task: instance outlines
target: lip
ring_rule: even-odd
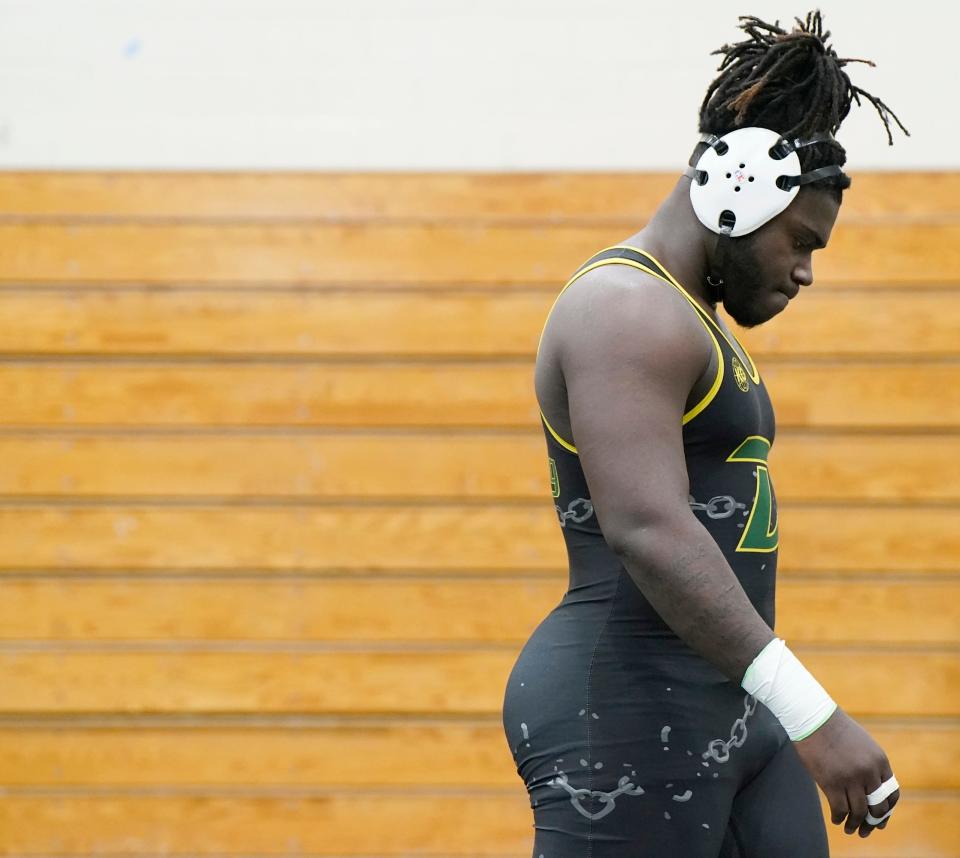
[[[785,289],[779,290],[782,292],[791,300],[797,296],[800,290],[799,286],[794,284],[790,289]]]

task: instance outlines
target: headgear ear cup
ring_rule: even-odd
[[[786,140],[778,133],[769,129],[752,126],[734,130],[720,137],[708,134],[701,135],[701,141],[709,144],[694,166],[688,167],[684,174],[693,178],[690,187],[691,202],[698,219],[712,232],[738,237],[752,232],[787,208],[796,196],[801,184],[841,173],[840,165],[833,165],[802,174],[796,148],[829,139],[831,135],[816,135],[806,140]]]

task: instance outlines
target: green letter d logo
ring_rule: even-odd
[[[772,552],[778,548],[778,522],[773,520],[772,492],[767,463],[771,443],[761,436],[748,436],[746,440],[736,448],[726,461],[752,463],[756,464],[756,490],[752,508],[742,536],[736,550],[744,552]]]

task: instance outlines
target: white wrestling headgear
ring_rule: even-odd
[[[743,127],[718,137],[712,134],[702,134],[699,142],[709,144],[695,164],[690,164],[683,174],[693,179],[690,186],[691,203],[699,220],[713,232],[731,237],[738,237],[754,231],[788,207],[798,193],[800,185],[842,173],[841,165],[826,166],[802,174],[797,149],[814,143],[834,140],[830,133],[817,134],[805,139],[786,139],[776,132],[762,127]]]

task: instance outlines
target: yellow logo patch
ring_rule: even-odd
[[[748,376],[746,370],[737,356],[732,356],[732,363],[734,378],[738,386],[743,392],[747,392],[749,389]]]
[[[552,457],[548,457],[550,477],[551,492],[553,497],[555,498],[559,497],[560,489],[559,479],[555,461]]]

